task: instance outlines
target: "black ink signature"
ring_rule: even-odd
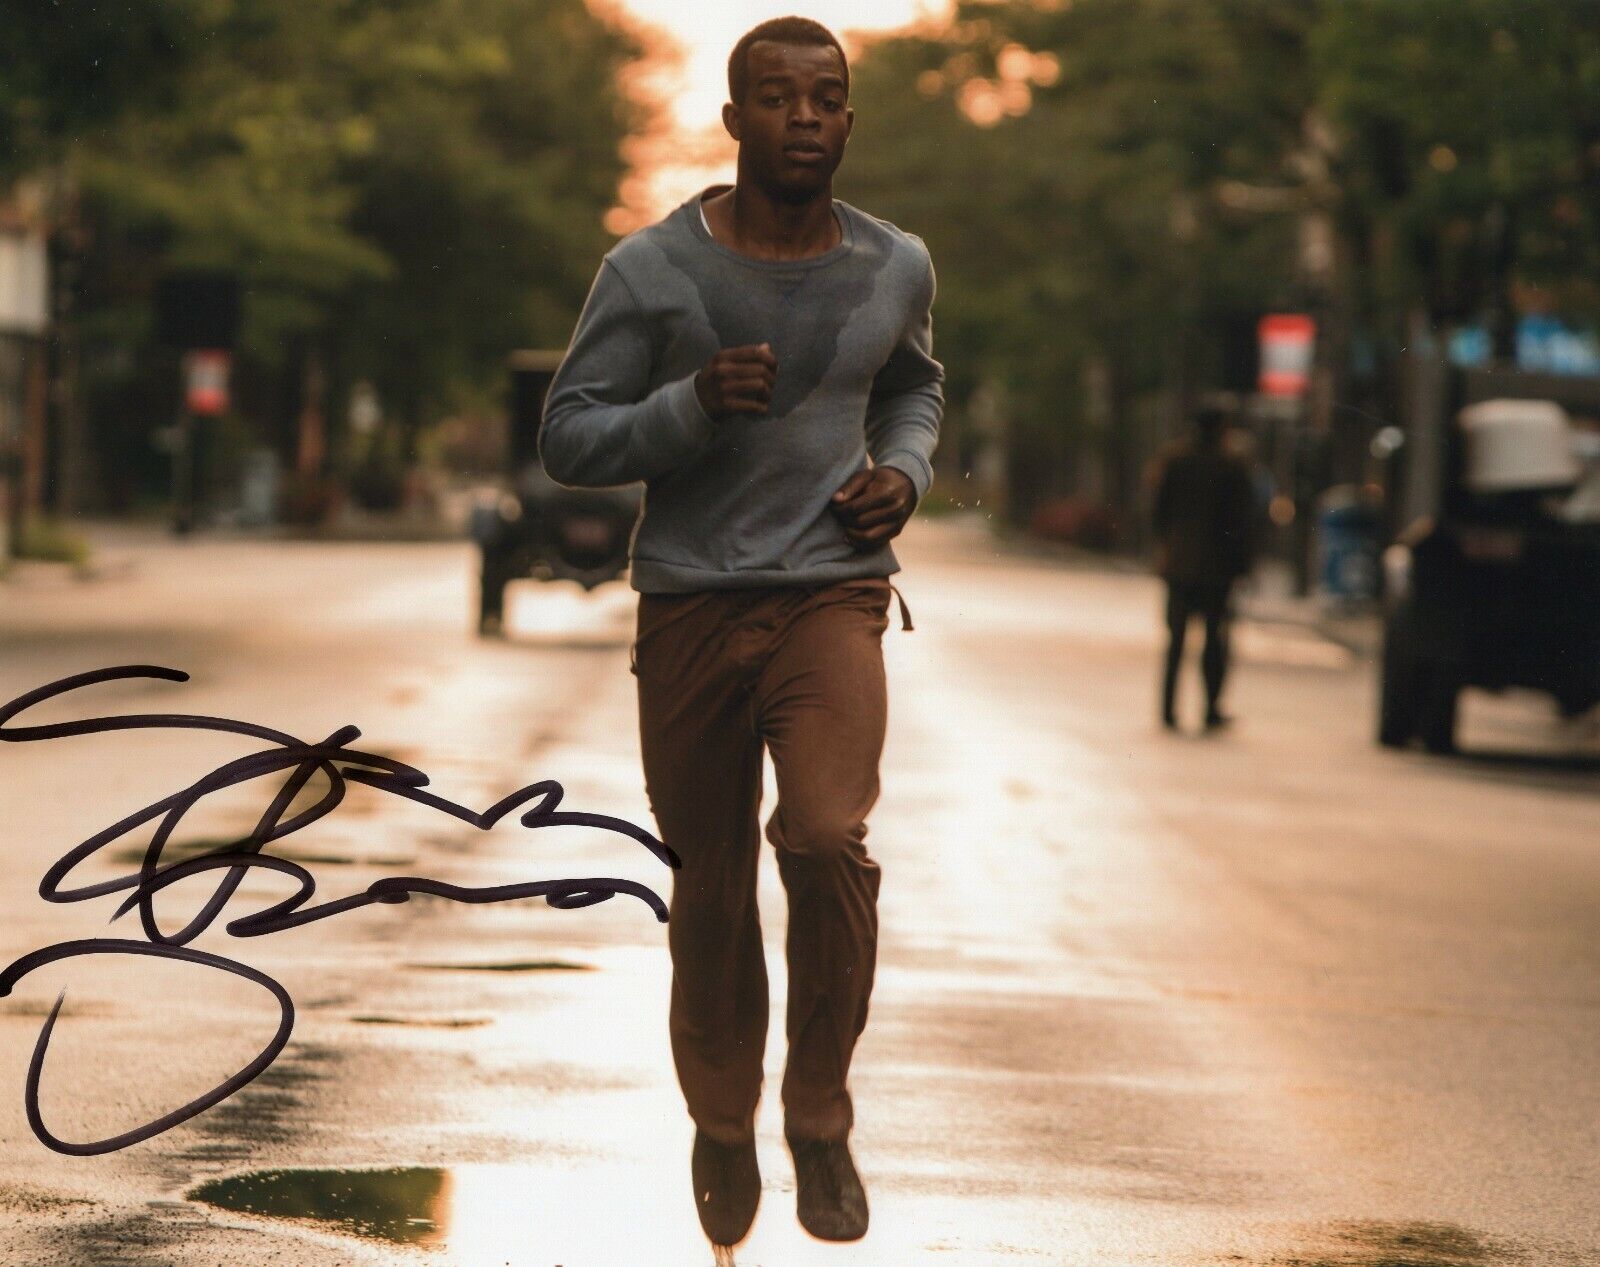
[[[666,923],[668,908],[651,888],[628,880],[594,877],[482,887],[459,886],[421,877],[391,877],[378,880],[361,893],[307,907],[317,888],[310,871],[295,861],[262,852],[266,845],[311,825],[340,806],[349,780],[426,805],[485,831],[516,809],[524,827],[585,826],[629,836],[671,868],[681,866],[677,854],[650,833],[625,820],[598,814],[558,811],[564,789],[553,779],[527,785],[480,813],[424,790],[428,775],[400,761],[346,747],[361,734],[357,726],[344,726],[316,745],[270,728],[220,717],[179,714],[120,715],[31,726],[10,726],[11,719],[42,701],[99,683],[135,677],[187,682],[188,673],[158,666],[131,664],[75,675],[28,692],[0,709],[0,741],[27,742],[116,730],[149,729],[205,729],[251,736],[277,745],[228,762],[184,789],[124,818],[73,848],[48,869],[38,888],[41,898],[54,903],[80,902],[131,889],[112,920],[137,908],[146,940],[98,938],[64,942],[23,955],[0,972],[0,998],[31,971],[63,959],[100,955],[144,955],[193,963],[244,977],[271,993],[281,1009],[277,1033],[255,1058],[210,1091],[153,1121],[106,1139],[76,1144],[53,1135],[44,1124],[37,1097],[46,1053],[66,993],[62,990],[41,1030],[29,1066],[25,1096],[29,1122],[39,1140],[60,1153],[85,1157],[117,1150],[156,1136],[226,1099],[265,1071],[289,1041],[296,1011],[284,986],[256,968],[186,945],[213,924],[252,867],[292,876],[300,885],[293,896],[225,924],[226,933],[239,938],[267,935],[376,903],[399,904],[418,893],[476,905],[543,896],[549,906],[571,910],[596,904],[620,893],[638,897]],[[224,847],[162,867],[161,853],[186,812],[209,793],[281,771],[290,773],[249,835]],[[61,885],[77,865],[126,833],[160,818],[137,874],[68,889]],[[162,889],[207,870],[225,873],[199,913],[178,932],[164,932],[157,923],[154,898]],[[329,786],[321,800],[287,820],[282,817],[311,778],[320,772]]]

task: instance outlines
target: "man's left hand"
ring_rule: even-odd
[[[830,507],[843,524],[850,543],[860,550],[876,548],[899,534],[913,512],[916,500],[915,489],[909,476],[894,467],[878,466],[855,474],[832,495]]]

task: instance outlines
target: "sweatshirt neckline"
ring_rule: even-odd
[[[788,272],[825,266],[848,254],[854,247],[854,229],[844,204],[838,199],[832,199],[832,210],[841,230],[841,240],[836,246],[819,255],[793,260],[768,260],[741,254],[716,241],[711,233],[704,214],[703,201],[706,196],[732,188],[728,185],[712,185],[693,196],[685,206],[688,213],[686,217],[691,233],[709,248],[727,258],[755,269],[773,272]]]

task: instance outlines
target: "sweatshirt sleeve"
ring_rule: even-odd
[[[931,461],[937,442],[943,410],[943,367],[932,355],[932,306],[937,287],[932,262],[923,251],[927,272],[914,300],[907,324],[892,354],[876,376],[869,399],[865,426],[868,450],[875,465],[892,466],[911,478],[919,503],[931,486],[933,478]]]
[[[538,446],[546,472],[558,483],[578,487],[609,487],[653,479],[691,458],[714,438],[715,425],[698,400],[692,375],[649,390],[654,344],[647,317],[618,268],[609,258],[602,263],[577,324],[572,340],[547,394]]]

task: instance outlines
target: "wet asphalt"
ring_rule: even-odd
[[[1600,1263],[1600,762],[1591,733],[1559,730],[1531,699],[1468,699],[1459,761],[1388,752],[1372,745],[1372,667],[1306,628],[1243,624],[1227,734],[1168,736],[1153,723],[1159,596],[1151,579],[1002,552],[971,523],[915,524],[901,551],[915,632],[890,628],[891,732],[869,846],[884,867],[879,980],[851,1082],[873,1229],[857,1245],[822,1245],[798,1228],[780,1117],[783,898],[770,856],[760,877],[774,1009],[758,1143],[765,1191],[743,1267],[1034,1263],[1396,1267]],[[272,1038],[278,1007],[262,986],[202,965],[110,955],[40,967],[0,1002],[0,1264],[31,1267],[431,1264],[453,1267],[711,1263],[688,1193],[690,1139],[666,1045],[666,931],[643,901],[622,895],[582,909],[415,898],[248,940],[211,927],[193,945],[267,973],[294,997],[294,1034],[268,1070],[237,1094],[154,1139],[96,1157],[63,1156],[36,1140],[23,1109],[29,1054],[58,991],[68,990],[38,1097],[48,1129],[71,1141],[107,1137],[158,1117],[226,1079]],[[471,637],[471,548],[461,544],[316,544],[114,532],[100,534],[101,576],[86,583],[36,569],[0,586],[0,701],[69,674],[125,663],[172,666],[191,680],[113,682],[39,708],[35,722],[130,711],[211,714],[268,725],[310,742],[358,724],[352,746],[424,769],[438,795],[479,808],[542,778],[561,781],[569,808],[650,824],[638,769],[627,590],[525,586],[514,592],[506,642]],[[75,938],[140,937],[135,915],[107,927],[117,897],[47,906],[38,877],[73,844],[261,745],[236,735],[151,729],[0,747],[0,960]],[[353,782],[336,812],[273,847],[314,874],[322,901],[401,874],[472,887],[600,875],[670,892],[670,872],[630,839],[584,828],[477,827]],[[177,837],[207,848],[247,832],[268,798],[258,783],[215,794],[189,812]],[[288,878],[251,874],[226,911],[231,919],[289,896]],[[136,869],[148,827],[73,875],[87,883]],[[216,882],[193,877],[160,899],[163,926],[176,929]]]

